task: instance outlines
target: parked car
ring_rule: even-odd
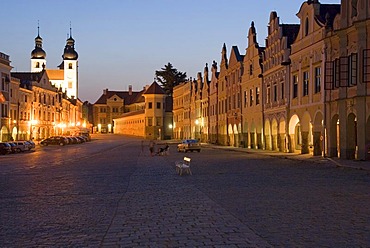
[[[40,140],[40,144],[44,146],[53,145],[58,145],[63,146],[67,144],[68,144],[68,142],[66,138],[61,136],[53,136],[42,140],[41,142]]]
[[[191,151],[191,152],[195,151],[200,152],[201,148],[199,141],[195,139],[185,139],[179,144],[178,144],[177,148],[178,152],[182,152],[180,151],[186,152]]]
[[[11,147],[12,146],[8,143],[6,142],[0,142],[0,154],[1,154],[5,155],[10,153],[12,152]]]
[[[36,145],[34,144],[36,143],[31,140],[28,140],[30,141],[26,141],[30,144],[30,150],[33,149],[35,149]]]
[[[12,143],[16,145],[16,151],[19,152],[29,151],[31,148],[30,142],[29,144],[27,141],[13,141]]]
[[[18,152],[17,147],[17,145],[12,142],[8,142],[8,143],[11,147],[11,153],[17,153]]]

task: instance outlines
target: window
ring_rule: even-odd
[[[247,102],[248,96],[247,91],[244,91],[244,107],[247,107],[247,104],[248,100]]]
[[[157,102],[157,109],[161,109],[161,103],[159,102]]]
[[[153,119],[154,118],[150,117],[148,119],[148,126],[153,126]]]
[[[309,76],[308,71],[304,71],[306,72],[303,72],[303,96],[307,96],[308,95],[309,87]]]
[[[35,68],[40,68],[40,63],[38,62],[36,62],[36,64]]]
[[[250,75],[253,75],[253,64],[251,62],[249,70],[250,69],[249,73],[250,71]]]
[[[349,74],[350,85],[357,85],[357,54],[351,54],[349,58]]]
[[[321,90],[321,68],[319,67],[315,67],[315,93],[319,93]]]
[[[309,21],[308,17],[306,17],[305,24],[305,36],[307,36],[309,32]]]
[[[278,89],[277,91],[277,86],[278,85],[274,84],[273,89],[273,101],[276,102],[277,101],[278,91],[277,93]]]
[[[72,63],[69,63],[68,66],[69,69],[72,69],[73,68]]]
[[[297,98],[298,96],[298,79],[297,75],[293,75],[293,98]]]
[[[2,109],[1,114],[2,112],[2,117],[8,117],[8,105],[6,104],[1,104],[1,111]]]
[[[259,87],[256,87],[256,105],[260,104],[259,103],[259,94],[260,96],[259,91]]]
[[[160,117],[156,117],[156,126],[161,126],[161,118]]]
[[[73,85],[71,81],[68,82],[68,87],[69,89],[73,88]]]
[[[148,105],[148,109],[152,109],[152,102],[149,102]]]
[[[281,82],[280,85],[281,91],[280,89],[281,95],[281,99],[284,99],[284,82]]]
[[[253,104],[253,89],[250,89],[250,106],[254,105]]]
[[[271,87],[269,86],[267,87],[266,102],[267,104],[270,103],[271,91]]]

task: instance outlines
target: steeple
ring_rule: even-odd
[[[35,39],[35,47],[33,51],[31,53],[31,58],[34,59],[45,59],[46,57],[46,53],[42,48],[42,43],[43,39],[40,37],[39,32],[39,22],[38,25],[37,30],[38,28],[37,37]]]
[[[31,72],[39,72],[43,70],[45,68],[46,64],[46,52],[43,50],[42,45],[43,40],[40,36],[39,28],[39,24],[38,22],[37,32],[37,36],[35,39],[35,48],[32,50],[31,55]]]
[[[62,56],[63,60],[77,60],[78,56],[78,54],[75,50],[74,45],[75,45],[75,41],[72,37],[72,32],[71,23],[70,26],[70,32],[69,37],[66,41],[66,45],[64,49],[64,52]]]

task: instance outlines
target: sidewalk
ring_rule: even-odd
[[[220,149],[238,152],[250,153],[251,154],[256,154],[264,156],[270,156],[283,158],[287,159],[312,161],[314,163],[321,163],[325,161],[332,164],[337,167],[343,167],[357,169],[366,170],[370,171],[370,161],[351,160],[347,160],[338,158],[333,158],[318,156],[314,156],[311,154],[307,154],[287,153],[275,151],[270,151],[258,149],[253,149],[236,147],[215,145],[214,144],[202,143],[202,147],[207,147],[213,149]]]

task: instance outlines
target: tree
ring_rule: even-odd
[[[156,78],[155,78],[158,83],[160,83],[168,95],[172,95],[173,91],[173,87],[185,81],[186,81],[186,73],[183,73],[174,68],[172,64],[169,62],[168,64],[163,67],[160,71],[156,71],[155,74]]]

